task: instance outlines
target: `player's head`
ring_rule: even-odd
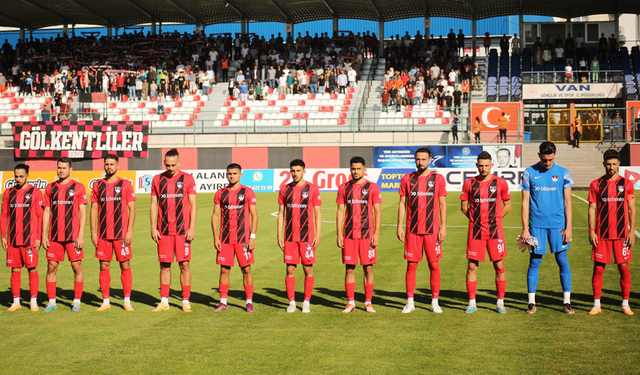
[[[179,167],[180,163],[178,149],[173,148],[166,152],[164,158],[164,162],[165,168],[170,175],[174,175],[179,171]]]
[[[119,159],[117,155],[113,154],[109,154],[104,157],[104,167],[105,173],[107,177],[108,178],[116,174],[118,170],[119,163]]]
[[[480,177],[484,178],[491,174],[491,170],[493,166],[492,158],[490,154],[486,151],[481,151],[478,155],[476,164]]]
[[[509,167],[510,159],[511,159],[510,150],[506,148],[502,148],[497,151],[496,156],[497,158],[498,168],[502,168]]]
[[[550,168],[553,166],[556,150],[555,144],[551,142],[547,141],[542,143],[541,143],[539,147],[539,151],[538,155],[540,160],[539,165],[545,170]]]
[[[420,172],[427,170],[431,161],[431,151],[427,148],[422,147],[417,149],[414,155],[414,158],[416,165],[417,170]]]
[[[29,174],[29,166],[25,164],[19,164],[14,167],[14,172],[15,186],[19,189],[23,188],[27,182]]]
[[[356,156],[350,159],[350,169],[352,180],[357,181],[361,180],[364,176],[366,172],[365,161],[361,156]]]
[[[606,175],[609,177],[615,177],[617,176],[620,164],[620,159],[619,152],[615,150],[611,149],[605,152],[603,156],[603,166],[605,167]]]
[[[69,177],[72,170],[72,161],[70,158],[66,157],[62,157],[57,160],[57,175],[59,180],[64,180],[68,178]]]
[[[229,183],[229,185],[233,185],[238,184],[240,180],[242,175],[242,168],[239,164],[235,163],[232,163],[228,165],[226,169],[227,173],[227,179]]]
[[[303,160],[299,159],[295,159],[291,161],[290,166],[290,171],[293,182],[297,184],[298,183],[303,179],[305,172],[305,164]]]

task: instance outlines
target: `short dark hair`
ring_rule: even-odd
[[[350,159],[350,165],[351,165],[355,163],[359,163],[365,166],[365,162],[364,158],[363,158],[359,156],[355,156]]]
[[[549,141],[548,141],[541,143],[539,147],[539,153],[543,155],[548,155],[555,154],[556,152],[556,148],[555,144]]]
[[[231,169],[237,169],[241,171],[242,171],[242,167],[238,164],[236,163],[232,163],[228,165],[226,169],[227,171]]]
[[[300,159],[295,159],[290,162],[290,168],[294,167],[295,166],[301,166],[304,170],[306,167],[304,161]]]
[[[484,160],[491,160],[492,162],[492,158],[489,152],[485,151],[483,151],[479,153],[477,157],[477,161]]]
[[[430,150],[431,149],[429,149],[425,147],[421,147],[416,150],[414,156],[418,154],[419,153],[428,153],[429,155],[430,158],[432,154]]]
[[[14,172],[20,169],[25,170],[26,174],[29,174],[29,166],[25,164],[19,164],[14,167]]]
[[[165,153],[165,158],[169,157],[173,157],[175,156],[179,157],[179,153],[177,149],[175,148],[173,148],[171,149]]]
[[[117,155],[113,154],[107,154],[104,158],[105,163],[107,161],[105,160],[111,159],[115,160],[117,162],[119,161],[119,157]]]
[[[617,159],[619,162],[620,160],[620,156],[618,151],[613,149],[608,149],[603,155],[603,161],[605,162],[611,159]]]
[[[57,163],[65,163],[69,164],[70,169],[72,166],[72,159],[71,159],[67,157],[62,157],[57,160]]]
[[[506,148],[502,147],[504,148],[500,148],[496,153],[496,156],[498,152],[503,151],[507,151],[509,154],[510,156],[510,150]]]

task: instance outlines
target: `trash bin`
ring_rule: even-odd
[[[524,143],[530,143],[531,137],[531,132],[525,131],[524,132]]]

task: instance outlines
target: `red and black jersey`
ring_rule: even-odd
[[[504,179],[492,175],[491,179],[487,181],[480,181],[475,177],[464,182],[460,200],[469,202],[469,234],[468,238],[479,240],[484,239],[503,239],[502,214],[502,203],[511,199],[508,185]]]
[[[628,234],[628,210],[627,206],[629,200],[635,200],[635,191],[632,182],[620,176],[617,180],[610,180],[602,177],[592,182],[590,186],[588,202],[597,204],[596,221],[596,233],[600,239],[625,239]]]
[[[416,171],[403,176],[399,192],[400,195],[406,197],[406,227],[407,233],[416,234],[431,234],[438,233],[440,229],[439,212],[440,207],[439,198],[447,195],[446,186],[443,176],[434,172],[431,172],[425,176],[418,175]]]
[[[110,183],[103,179],[96,181],[93,186],[91,198],[92,204],[98,204],[98,235],[100,239],[111,240],[124,239],[129,225],[128,219],[129,215],[128,204],[137,200],[131,184],[127,179],[118,178],[116,182]]]
[[[157,197],[159,210],[158,211],[158,229],[161,235],[184,235],[190,228],[191,204],[190,206],[189,195],[196,195],[196,188],[194,178],[189,174],[180,171],[170,178],[166,172],[154,176],[152,184],[151,195]]]
[[[361,184],[355,184],[350,180],[339,187],[336,203],[345,205],[344,230],[344,238],[349,239],[369,239],[372,237],[374,228],[373,223],[373,206],[382,202],[380,191],[378,185],[368,180]]]
[[[241,185],[236,189],[231,189],[227,187],[220,189],[215,193],[214,202],[216,205],[220,205],[221,212],[220,239],[223,244],[243,244],[248,242],[250,234],[250,211],[249,206],[256,205],[256,197],[254,191],[246,186]]]
[[[50,184],[46,187],[44,197],[44,207],[49,207],[51,211],[49,231],[49,240],[56,242],[72,242],[76,241],[80,230],[79,225],[79,211],[80,205],[87,205],[87,199],[84,185],[73,180],[65,184],[61,184],[57,181]]]
[[[43,211],[43,196],[40,190],[30,185],[20,190],[14,186],[4,192],[2,200],[2,210],[0,234],[2,238],[7,238],[9,244],[14,247],[21,246],[34,246],[36,240],[41,240],[41,222]]]
[[[284,206],[285,212],[285,241],[290,242],[312,242],[315,236],[314,219],[314,208],[321,205],[321,197],[317,186],[308,182],[301,186],[296,186],[293,182],[283,186],[280,191],[278,199],[278,204]]]

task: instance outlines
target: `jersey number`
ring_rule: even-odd
[[[121,255],[124,256],[128,256],[130,253],[130,251],[128,247],[123,247],[121,251]]]
[[[368,255],[369,259],[371,259],[375,258],[375,249],[369,249],[368,251]]]
[[[497,249],[499,253],[503,253],[505,249],[505,248],[504,244],[498,244],[497,247]]]
[[[314,258],[314,251],[312,250],[307,250],[305,253],[306,260],[307,259]]]
[[[246,259],[246,260],[250,260],[251,258],[251,252],[249,252],[249,251],[245,249],[244,251],[244,255]]]

